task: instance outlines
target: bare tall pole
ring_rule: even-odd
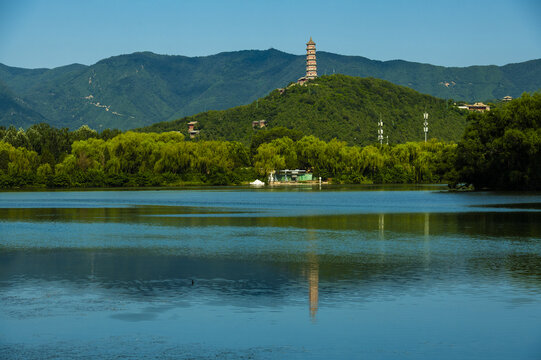
[[[426,112],[425,111],[423,115],[424,121],[424,129],[425,139],[425,143],[427,142],[428,124],[428,115],[430,115]]]

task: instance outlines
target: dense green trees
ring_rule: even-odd
[[[473,184],[477,189],[484,188],[525,190],[532,189],[541,189],[541,93],[537,92],[532,95],[525,94],[521,97],[488,112],[483,114],[473,113],[468,117],[469,123],[463,138],[459,143],[456,156],[457,181]]]
[[[5,188],[15,186],[22,186],[34,184],[35,173],[39,164],[39,160],[36,152],[30,151],[23,147],[16,148],[9,144],[2,141],[0,141],[0,187]]]
[[[157,133],[142,133],[126,132],[109,140],[95,139],[81,140],[73,142],[71,154],[56,166],[55,172],[69,178],[72,186],[144,186],[177,185],[190,182],[197,183],[222,184],[238,183],[251,175],[250,171],[245,171],[249,164],[248,150],[243,146],[234,142],[209,141],[193,142],[184,141],[184,135],[177,132]]]
[[[334,138],[344,141],[351,145],[366,146],[377,142],[377,121],[382,118],[385,125],[385,136],[389,136],[389,143],[394,144],[423,140],[422,114],[426,111],[430,114],[430,137],[446,141],[458,141],[462,135],[466,124],[466,113],[453,105],[453,102],[418,93],[412,89],[374,78],[357,78],[343,75],[321,76],[309,82],[307,86],[293,85],[281,92],[277,90],[273,91],[267,96],[250,104],[221,111],[210,111],[173,121],[157,123],[138,130],[146,132],[180,131],[187,135],[188,122],[197,121],[201,131],[200,138],[206,140],[233,140],[249,144],[252,139],[256,149],[262,137],[287,136],[295,141],[304,135],[313,135],[325,141],[330,141]],[[278,133],[268,134],[266,130],[252,128],[252,120],[267,120],[268,130],[281,129]],[[284,129],[297,134],[286,134]]]
[[[43,162],[46,162],[53,166],[71,152],[71,143],[77,140],[85,140],[92,138],[110,139],[119,134],[121,131],[114,129],[107,129],[99,134],[94,130],[85,125],[74,131],[70,131],[66,128],[57,129],[45,123],[41,123],[30,126],[27,130],[17,129],[11,125],[8,129],[0,127],[0,140],[10,144],[15,147],[23,147],[29,150],[37,152],[42,158]]]
[[[363,148],[349,145],[336,139],[326,142],[312,136],[301,137],[298,132],[282,129],[267,132],[255,137],[253,143],[259,143],[253,154],[248,147],[238,142],[220,141],[187,141],[180,132],[152,133],[125,132],[110,138],[85,127],[71,133],[41,125],[27,131],[10,129],[4,130],[0,148],[0,187],[7,188],[30,186],[66,187],[145,186],[154,186],[190,184],[235,184],[266,176],[273,170],[302,168],[311,171],[314,175],[332,179],[337,183],[404,183],[441,181],[449,165],[440,159],[446,152],[451,153],[454,145],[435,142],[423,143],[410,143],[394,146],[368,146]],[[61,141],[72,141],[69,152],[53,149],[50,144],[57,144]],[[35,143],[34,138],[42,140]]]
[[[100,134],[85,126],[71,132],[66,129],[56,129],[44,124],[35,125],[26,130],[11,128],[0,128],[0,188],[13,188],[33,186],[46,187],[173,186],[185,184],[236,184],[267,176],[273,170],[301,168],[308,170],[316,177],[331,179],[333,183],[427,183],[431,182],[470,183],[476,188],[513,189],[541,189],[541,128],[541,93],[535,93],[498,106],[491,113],[470,113],[468,127],[459,145],[431,140],[427,142],[407,142],[395,145],[377,145],[357,146],[335,139],[324,141],[313,135],[304,136],[298,131],[285,128],[261,129],[254,133],[250,147],[240,142],[200,139],[188,140],[178,131],[155,133],[105,131]]]
[[[332,178],[334,183],[416,183],[439,182],[444,181],[451,167],[449,163],[453,158],[449,155],[454,153],[456,145],[432,141],[425,143],[409,143],[392,146],[369,146],[363,147],[349,146],[345,143],[334,139],[328,143],[311,136],[306,136],[295,142],[288,138],[275,139],[270,142],[260,145],[254,158],[254,167],[262,174],[267,175],[271,170],[287,168],[291,169],[298,168],[308,169],[316,176],[326,178]]]

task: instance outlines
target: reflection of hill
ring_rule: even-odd
[[[80,249],[93,246],[93,239],[87,239],[84,234],[72,234],[74,250],[47,247],[47,233],[39,234],[27,248],[23,241],[4,237],[0,247],[0,286],[10,286],[20,279],[61,280],[84,286],[89,281],[104,289],[124,292],[131,296],[199,296],[232,304],[250,304],[254,306],[280,306],[284,300],[307,302],[312,319],[330,301],[373,301],[392,294],[429,291],[446,284],[467,283],[471,285],[512,282],[541,294],[541,256],[532,252],[531,243],[541,237],[541,212],[406,213],[402,214],[350,214],[319,216],[269,216],[265,213],[233,212],[223,208],[210,208],[159,206],[137,206],[116,208],[1,208],[0,213],[4,235],[26,223],[32,223],[39,230],[56,231],[62,223],[65,229],[86,229],[90,231],[106,226],[112,232],[99,234],[118,236],[123,241],[102,242],[93,249]],[[144,243],[132,238],[134,229],[148,239]],[[24,237],[28,234],[24,231],[15,235]],[[132,239],[138,247],[129,246]],[[191,284],[191,279],[195,279],[195,288]]]
[[[541,275],[539,267],[541,256],[531,255],[503,255],[499,257],[492,254],[473,253],[469,256],[443,256],[425,248],[413,254],[400,255],[380,253],[353,254],[348,256],[320,255],[294,259],[285,257],[281,260],[260,256],[253,260],[222,256],[174,256],[142,250],[83,250],[3,251],[0,255],[0,284],[4,287],[19,283],[23,279],[60,280],[84,287],[89,281],[105,289],[120,291],[134,297],[149,296],[173,297],[198,295],[208,299],[217,297],[226,304],[258,306],[280,306],[282,302],[276,300],[288,298],[308,302],[312,318],[321,306],[327,302],[370,301],[401,293],[430,291],[446,284],[460,282],[465,284],[515,282],[541,293]],[[195,279],[195,286],[191,286],[191,279]]]
[[[471,271],[476,273],[481,277],[490,278],[496,276],[506,277],[509,276],[513,282],[518,282],[523,286],[530,288],[535,292],[539,292],[541,288],[541,255],[537,254],[505,254],[498,258],[493,256],[489,257],[479,257],[470,260],[469,265]]]
[[[238,261],[231,259],[169,256],[135,250],[101,251],[97,250],[58,250],[29,252],[23,251],[6,252],[0,255],[0,281],[7,281],[24,274],[25,278],[33,278],[53,281],[60,279],[79,284],[91,281],[106,289],[116,289],[135,296],[151,296],[169,292],[173,295],[192,289],[191,279],[195,280],[194,288],[221,293],[225,296],[278,296],[283,292],[280,288],[289,286],[291,281],[297,281],[286,264],[264,263],[257,261]]]

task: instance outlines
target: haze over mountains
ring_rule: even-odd
[[[249,103],[277,88],[284,87],[304,74],[306,56],[289,54],[273,49],[263,51],[255,50],[228,52],[202,57],[171,56],[142,52],[108,58],[90,66],[76,64],[50,69],[21,69],[0,64],[0,125],[28,127],[32,124],[45,121],[54,126],[76,128],[84,124],[96,129],[113,128],[130,129],[179,118],[208,110],[219,110]],[[441,98],[469,101],[484,101],[509,95],[516,97],[522,93],[541,89],[541,59],[501,66],[444,67],[398,60],[382,62],[358,56],[346,56],[319,51],[317,55],[319,75],[338,73],[355,76],[380,78]]]

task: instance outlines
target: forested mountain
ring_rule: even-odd
[[[85,123],[98,130],[105,128],[129,129],[178,118],[208,110],[218,110],[249,103],[277,88],[286,86],[304,74],[305,56],[289,54],[273,49],[263,51],[253,50],[223,53],[201,57],[169,56],[144,52],[112,57],[90,66],[76,64],[50,69],[24,69],[0,65],[0,81],[6,86],[0,93],[7,94],[26,110],[14,111],[13,105],[0,107],[0,125],[28,126],[35,119],[43,119],[53,126],[77,128]],[[320,75],[339,73],[354,76],[379,78],[441,98],[469,101],[499,99],[506,95],[516,97],[526,91],[531,92],[541,88],[541,59],[502,66],[443,67],[397,60],[381,62],[357,56],[345,56],[319,51],[318,55],[318,71]]]
[[[44,117],[29,107],[27,103],[23,99],[19,98],[2,83],[0,81],[0,124],[10,124],[15,123],[20,126],[27,127],[33,124],[45,121]]]
[[[247,105],[240,106],[226,110],[205,112],[173,121],[159,123],[140,129],[140,131],[151,132],[179,131],[188,136],[188,122],[197,121],[200,132],[198,138],[210,140],[236,140],[248,144],[255,131],[265,131],[265,129],[252,129],[252,120],[266,120],[268,128],[283,127],[297,130],[304,135],[313,135],[326,141],[336,138],[357,145],[374,144],[377,140],[377,123],[380,118],[384,121],[384,136],[393,144],[409,141],[419,141],[424,138],[422,113],[426,110],[429,114],[429,137],[447,141],[459,139],[464,131],[466,115],[449,101],[422,94],[407,87],[395,85],[387,81],[371,78],[361,78],[342,75],[321,76],[304,86],[294,85],[287,88],[282,92],[274,90],[267,96]]]

